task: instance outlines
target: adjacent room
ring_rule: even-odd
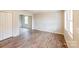
[[[1,10],[0,13],[0,48],[66,48],[70,47],[70,41],[68,40],[73,40],[73,26],[72,11],[70,10],[64,11],[66,10]]]

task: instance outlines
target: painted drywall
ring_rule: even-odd
[[[19,16],[21,15],[32,16],[32,14],[24,11],[11,11],[13,14],[13,36],[16,36],[20,34],[19,28],[20,30],[20,24],[21,26]],[[33,21],[30,21],[30,24],[32,27],[31,22]]]
[[[43,31],[48,31],[49,32],[63,34],[64,32],[64,12],[62,11],[55,12],[57,11],[53,12],[55,11],[51,12],[47,12],[34,14],[34,21],[33,19],[34,23],[34,29],[40,30]]]
[[[2,12],[0,12],[0,40],[5,39],[12,36],[12,13]]]
[[[74,10],[73,12],[74,24],[74,39],[77,40],[79,39],[79,11],[78,10]]]
[[[20,30],[20,24],[21,26],[19,16],[21,15],[32,16],[32,14],[24,11],[12,11],[13,15],[13,36],[16,36],[20,34],[19,28]],[[30,22],[29,26],[32,27],[32,24],[31,26],[32,22],[33,21],[28,21]]]
[[[4,36],[1,34],[0,33],[0,38],[3,37],[4,37],[8,38],[14,36],[18,36],[20,33],[19,28],[20,30],[20,23],[19,19],[20,21],[19,16],[21,15],[25,15],[32,16],[32,14],[25,11],[12,11],[14,10],[10,11],[4,10],[6,11],[2,10],[4,11],[0,11],[0,12],[5,13],[9,13],[7,14],[11,13],[12,15],[12,16],[8,16],[8,19],[9,18],[13,17],[12,18],[12,21],[11,20],[11,19],[9,19],[9,21],[8,25],[6,26],[10,25],[12,25],[11,26],[9,30],[11,30],[11,33],[13,34],[9,35],[9,37],[7,37],[5,34]],[[1,40],[6,39],[4,38]],[[7,16],[6,17],[2,17],[5,18],[7,17]],[[31,20],[30,23],[32,22]],[[9,32],[8,30],[7,33]],[[4,14],[3,16],[5,16]],[[12,24],[10,23],[12,22],[12,23]],[[4,25],[5,25],[5,24],[4,23]],[[31,24],[30,25],[31,27]]]
[[[79,48],[79,10],[74,10],[73,13],[74,25],[74,40],[76,43],[75,44],[77,45],[75,46]]]

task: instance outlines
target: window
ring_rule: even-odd
[[[28,24],[28,16],[25,16],[24,20],[25,18],[25,24]]]
[[[69,24],[70,28],[70,33],[73,34],[73,22],[72,15],[72,11],[70,11],[70,26]]]
[[[65,11],[65,30],[69,32],[68,33],[72,36],[73,36],[73,21],[72,14],[72,10],[69,10]]]

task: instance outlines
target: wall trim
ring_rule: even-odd
[[[37,30],[46,32],[53,33],[64,35],[64,33],[55,32],[51,32],[38,29],[32,28],[32,30]]]

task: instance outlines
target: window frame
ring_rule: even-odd
[[[73,11],[72,10],[67,10],[65,11],[65,29],[69,34],[71,36],[71,38],[73,38]],[[72,24],[72,25],[71,24]],[[72,26],[72,27],[71,27]]]

